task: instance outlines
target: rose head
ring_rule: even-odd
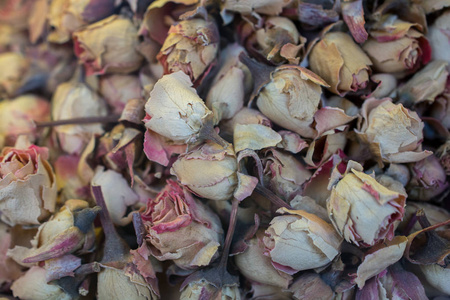
[[[329,32],[315,45],[310,54],[309,59],[311,70],[320,76],[330,85],[329,90],[334,93],[342,96],[351,91],[356,91],[367,86],[369,79],[369,75],[371,71],[370,67],[372,63],[368,56],[364,52],[353,40],[348,34],[341,32]]]
[[[394,236],[394,232],[397,222],[403,218],[406,196],[402,193],[396,192],[389,189],[377,182],[373,177],[362,172],[362,166],[354,161],[350,161],[342,178],[336,183],[331,181],[332,187],[331,194],[327,202],[327,208],[331,221],[338,232],[344,237],[346,241],[351,242],[359,246],[371,246],[385,239],[391,240]]]
[[[225,148],[213,142],[208,142],[200,147],[185,154],[180,155],[171,168],[171,174],[175,175],[181,184],[187,187],[194,193],[204,198],[221,201],[225,201],[231,199],[238,183],[237,173],[237,160],[232,145]]]
[[[277,212],[284,215],[273,218],[263,240],[265,247],[265,253],[272,261],[273,266],[278,270],[292,275],[300,271],[315,268],[323,267],[332,261],[339,253],[340,246],[342,239],[335,230],[332,225],[314,215],[301,210],[289,210],[285,208],[280,208]]]
[[[2,221],[12,226],[19,224],[26,225],[39,224],[42,219],[48,216],[50,212],[54,212],[56,201],[56,183],[51,165],[47,162],[48,154],[48,149],[32,145],[26,149],[20,149],[8,147],[4,148],[1,154],[0,159],[0,217]]]
[[[168,180],[165,188],[160,192],[155,200],[148,202],[146,211],[141,215],[148,233],[146,237],[152,246],[152,254],[159,260],[173,260],[176,265],[184,269],[192,269],[201,266],[206,266],[218,256],[218,250],[223,234],[221,224],[219,218],[207,207],[197,200],[186,190],[181,187],[174,181]]]

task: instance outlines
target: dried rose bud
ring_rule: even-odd
[[[219,218],[206,206],[197,200],[186,190],[179,186],[176,182],[169,180],[164,190],[160,192],[155,200],[150,200],[147,204],[147,210],[141,215],[148,233],[146,237],[147,241],[151,243],[152,247],[152,254],[159,260],[173,260],[176,265],[184,269],[192,269],[202,266],[208,266],[218,255],[218,250],[222,240],[223,232]]]
[[[60,44],[68,42],[71,38],[72,33],[87,24],[101,20],[112,14],[114,10],[114,0],[87,0],[83,1],[71,0],[68,1],[64,0],[56,0],[50,2],[48,19],[52,30],[47,37],[47,41],[54,43],[60,43]]]
[[[446,173],[439,160],[435,155],[431,155],[426,158],[416,163],[410,167],[411,171],[411,179],[406,188],[407,190],[409,199],[413,200],[428,201],[440,194],[450,186],[446,179]]]
[[[50,103],[44,99],[34,95],[23,95],[11,100],[5,100],[0,103],[0,144],[9,145],[14,145],[18,136],[21,135],[27,135],[32,142],[39,136],[35,129],[35,125],[34,122],[42,122],[50,120]]]
[[[449,74],[446,68],[448,64],[447,62],[437,60],[430,63],[424,68],[418,72],[404,85],[397,90],[401,101],[407,105],[417,104],[423,101],[434,102],[436,97],[440,94],[443,93],[446,88],[447,78]]]
[[[48,156],[48,149],[32,145],[25,149],[8,147],[3,148],[0,158],[0,174],[1,178],[0,201],[1,220],[10,225],[20,224],[24,225],[39,224],[41,220],[48,216],[50,212],[54,212],[55,208],[57,192],[56,187],[56,183],[51,165],[47,162]]]
[[[371,76],[371,80],[377,83],[378,83],[378,85],[374,91],[370,94],[371,97],[378,98],[378,99],[386,97],[391,97],[394,91],[397,87],[397,80],[394,75],[390,74],[379,73]]]
[[[323,78],[330,85],[329,90],[334,93],[342,96],[351,91],[356,91],[365,88],[369,81],[369,75],[371,71],[370,67],[372,63],[368,56],[364,52],[352,39],[348,34],[341,32],[329,32],[315,45],[310,54],[309,59],[311,70]]]
[[[208,199],[222,201],[231,199],[238,183],[237,170],[237,160],[232,145],[225,148],[213,142],[208,142],[200,147],[185,154],[181,154],[175,162],[170,170],[171,174],[175,175],[182,185],[187,186],[191,191],[200,196]]]
[[[233,44],[224,49],[221,53],[220,60],[221,66],[211,86],[206,99],[206,105],[215,113],[217,121],[224,119],[230,119],[243,108],[245,95],[250,89],[249,81],[252,79],[246,66],[241,63],[238,58],[239,53],[245,50],[237,44]]]
[[[319,76],[304,68],[296,66],[280,66],[271,75],[271,80],[260,92],[257,99],[257,105],[260,111],[275,123],[287,129],[294,131],[303,137],[312,138],[316,133],[312,126],[314,119],[314,115],[319,108],[320,98],[322,93],[321,86],[328,86]]]
[[[385,73],[392,73],[398,77],[402,77],[415,71],[430,61],[431,50],[427,40],[420,31],[422,30],[421,26],[417,24],[407,22],[400,19],[395,15],[386,14],[376,23],[375,23],[369,32],[370,38],[366,41],[362,47],[372,61],[374,70]]]
[[[450,43],[450,11],[447,11],[437,18],[431,27],[429,27],[429,31],[427,37],[429,39],[432,50],[432,56],[433,60],[443,60],[450,63],[450,53],[448,50]]]
[[[3,70],[0,75],[0,96],[1,98],[14,96],[23,83],[23,79],[30,67],[30,63],[28,59],[24,56],[19,53],[9,52],[4,53],[0,53],[0,68]]]
[[[391,240],[394,236],[395,225],[397,220],[401,220],[403,216],[406,197],[404,194],[390,190],[376,181],[373,177],[362,172],[363,170],[362,166],[354,161],[350,161],[344,174],[338,176],[343,178],[335,183],[332,176],[330,183],[332,187],[331,194],[327,202],[327,209],[333,224],[340,234],[344,237],[346,241],[351,242],[359,246],[371,246],[385,239]]]
[[[423,132],[424,124],[418,116],[416,112],[404,108],[402,104],[393,104],[391,98],[385,98],[380,100],[372,98],[365,101],[362,107],[361,113],[362,117],[356,132],[359,139],[364,143],[369,144],[371,150],[376,158],[385,162],[396,163],[403,163],[419,161],[432,154],[430,151],[422,151],[421,145],[423,138]]]
[[[259,230],[253,238],[248,241],[248,247],[244,252],[234,256],[235,263],[242,275],[248,279],[262,284],[280,287],[287,288],[292,280],[292,276],[289,275],[274,268],[270,259],[270,258],[264,255],[264,250],[265,248],[263,242],[264,234],[264,230]]]
[[[303,53],[301,53],[305,43],[306,39],[300,35],[294,23],[286,17],[268,17],[264,23],[264,28],[258,29],[255,36],[256,42],[262,53],[267,60],[273,63],[279,64],[285,62],[286,60],[291,64],[298,64]]]
[[[286,200],[289,201],[302,192],[302,185],[312,176],[311,172],[307,170],[305,166],[292,155],[272,149],[267,151],[265,156],[262,160],[264,168],[264,173],[267,186],[276,194]]]
[[[132,21],[127,18],[116,15],[114,15],[81,29],[73,34],[74,44],[74,51],[78,58],[85,66],[87,75],[113,73],[127,74],[136,70],[141,66],[143,60],[143,56],[137,52],[136,48],[139,42],[138,37],[137,30]]]
[[[93,91],[85,83],[67,82],[59,85],[52,98],[52,117],[55,121],[74,118],[94,116],[107,116],[107,110],[105,102]],[[101,124],[89,124],[81,125],[70,125],[58,126],[54,128],[59,140],[59,144],[64,151],[71,154],[80,154],[91,138],[93,134],[102,134],[103,130]]]
[[[132,215],[125,216],[128,207],[132,206],[139,201],[138,195],[133,190],[126,179],[119,173],[112,170],[105,170],[101,167],[98,167],[92,180],[92,185],[102,187],[103,194],[111,219],[115,225],[125,226],[132,221]]]
[[[322,267],[331,262],[339,253],[340,246],[342,239],[334,229],[332,225],[313,215],[300,210],[289,210],[285,208],[280,208],[277,212],[284,215],[275,217],[270,223],[269,227],[266,231],[266,235],[263,240],[265,247],[265,254],[272,260],[272,264],[276,269],[291,275],[303,270]]]
[[[424,265],[420,264],[419,266],[422,273],[426,279],[427,282],[433,287],[446,295],[450,295],[450,288],[449,284],[450,278],[450,268],[445,268],[441,266],[436,264]]]
[[[68,294],[66,294],[64,290],[56,284],[52,283],[47,283],[46,276],[47,271],[43,268],[38,266],[32,266],[25,274],[25,275],[16,280],[11,287],[14,296],[24,300],[43,300],[54,299],[69,300],[73,298]]]
[[[179,144],[193,143],[199,138],[200,132],[205,125],[204,124],[212,119],[212,113],[197,94],[196,90],[192,86],[190,79],[185,73],[178,71],[178,72],[163,76],[155,85],[145,106],[145,110],[148,116],[144,121],[146,127],[159,134],[170,139]]]
[[[132,75],[110,74],[112,75],[101,76],[99,82],[99,92],[110,106],[113,108],[113,112],[119,114],[123,111],[129,99],[140,99],[142,96],[142,89],[140,81],[137,76]]]
[[[168,33],[169,33],[157,57],[163,66],[166,74],[181,71],[188,75],[193,82],[201,81],[203,74],[207,72],[215,58],[219,47],[218,43],[219,39],[218,30],[214,22],[196,18],[196,19],[183,20],[171,26]]]

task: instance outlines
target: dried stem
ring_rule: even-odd
[[[132,216],[132,220],[136,235],[138,245],[141,246],[144,240],[145,232],[145,228],[141,217],[139,213],[135,212]]]
[[[226,270],[227,261],[229,256],[230,248],[236,225],[239,200],[235,198],[233,198],[232,203],[232,207],[230,215],[230,219],[226,237],[223,251],[221,259],[219,264],[219,268],[223,268]]]
[[[276,195],[273,192],[261,185],[261,183],[258,183],[255,189],[256,193],[257,192],[268,199],[278,208],[284,207],[290,209],[292,209],[291,206]]]

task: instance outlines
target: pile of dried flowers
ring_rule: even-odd
[[[0,298],[5,299],[245,299],[449,299],[450,293],[450,132],[450,0],[7,0],[0,0]]]

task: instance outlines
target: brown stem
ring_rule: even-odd
[[[226,148],[228,143],[221,137],[220,137],[214,129],[213,125],[212,120],[207,120],[199,133],[199,137],[202,139],[206,140],[210,140],[215,142],[221,146],[225,148]]]
[[[114,123],[119,121],[120,115],[109,115],[111,116],[106,116],[86,117],[76,118],[61,120],[45,122],[35,122],[37,128],[48,127],[52,127],[66,125],[76,125],[98,123]]]
[[[136,235],[138,245],[141,246],[144,240],[145,233],[145,228],[141,217],[139,213],[135,212],[132,216],[132,220]]]
[[[233,198],[232,203],[232,207],[230,215],[230,219],[226,237],[223,251],[221,259],[219,265],[219,267],[226,269],[230,248],[235,229],[236,225],[239,200],[235,198]]]
[[[259,183],[258,183],[255,189],[256,192],[270,200],[277,208],[286,207],[284,208],[292,209],[291,206],[276,195],[271,191],[263,186]]]

